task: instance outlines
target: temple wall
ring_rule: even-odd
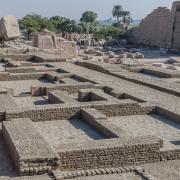
[[[171,31],[171,12],[168,8],[162,7],[160,7],[156,9],[144,19],[142,21],[139,26],[133,29],[130,36],[130,41],[133,43],[137,44],[141,44],[155,46],[163,47],[167,47],[167,48],[171,46],[171,35],[170,37]]]

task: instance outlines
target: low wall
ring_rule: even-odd
[[[156,107],[156,110],[157,114],[161,115],[162,116],[175,121],[180,122],[180,114],[173,112],[162,107]]]
[[[133,28],[133,29],[129,34],[129,41],[133,43],[134,44],[142,44],[146,45],[162,47],[166,48],[170,48],[171,46],[171,40],[172,36],[171,33],[172,23],[171,19],[172,17],[172,13],[168,8],[164,7],[160,7],[156,9],[146,17],[142,20],[138,27]]]
[[[144,67],[140,72],[142,73],[151,75],[164,78],[167,78],[180,77],[180,72],[177,70],[171,70],[167,69],[163,68],[165,69],[153,67]]]
[[[87,102],[89,103],[82,103],[71,105],[73,104],[53,105],[53,104],[45,106],[39,106],[39,109],[36,109],[23,112],[19,111],[10,111],[12,110],[6,111],[6,120],[10,120],[13,118],[29,118],[33,121],[41,121],[60,120],[69,119],[75,117],[77,117],[77,114],[81,112],[79,111],[83,108],[94,108],[109,117],[116,116],[122,116],[140,114],[138,115],[151,113],[154,111],[154,107],[148,107],[150,106],[145,107],[137,106],[133,104],[132,106],[131,103],[118,104],[114,103],[102,102],[98,104],[96,103],[91,103]]]
[[[89,109],[82,109],[81,112],[81,119],[92,126],[93,127],[99,132],[100,132],[107,138],[118,138],[119,136],[115,133],[109,129],[110,128],[105,125],[104,126],[104,121],[107,121],[108,120],[107,116],[106,116],[95,109],[91,108],[87,108]],[[102,121],[103,119],[103,123]]]
[[[55,166],[58,160],[58,156],[51,146],[47,143],[45,139],[36,131],[31,120],[29,119],[14,119],[11,121],[4,121],[2,124],[2,134],[6,142],[9,151],[15,164],[17,170],[20,175],[30,175],[41,174],[49,172],[52,167]]]
[[[6,58],[10,58],[16,61],[30,61],[33,57],[33,55],[27,54],[0,54],[0,59]]]
[[[53,90],[53,91],[48,92],[48,101],[53,104],[66,103],[77,103],[77,101],[66,92],[64,91],[57,90]]]
[[[123,139],[118,138],[106,140],[88,142],[83,144],[79,144],[63,145],[57,149],[61,164],[60,167],[61,170],[75,170],[105,168],[124,166],[131,165],[137,165],[147,163],[158,162],[160,161],[159,150],[162,146],[162,140],[154,137],[140,137]]]
[[[128,72],[128,74],[120,73],[120,71],[117,73],[110,70],[105,69],[102,67],[96,64],[94,64],[87,62],[77,62],[77,64],[83,67],[84,67],[100,72],[116,77],[122,79],[126,80],[130,82],[138,84],[152,88],[157,90],[171,94],[176,96],[180,96],[180,91],[175,84],[170,83],[166,82],[167,83],[163,83],[159,81],[154,80],[156,79],[152,79],[150,80],[149,78],[141,77],[136,76],[136,74],[131,72]],[[167,84],[168,83],[168,86]]]
[[[46,74],[44,73],[29,73],[15,74],[11,74],[7,72],[3,73],[1,71],[0,76],[0,81],[10,81],[23,80],[27,80],[38,79],[42,78],[42,79],[46,78]]]
[[[77,84],[63,84],[48,86],[43,87],[39,86],[32,86],[31,91],[31,95],[34,96],[40,96],[47,95],[48,92],[54,90],[58,90],[65,91],[71,94],[73,93],[77,93],[80,89],[86,89],[94,87],[94,85],[90,83],[79,83]]]

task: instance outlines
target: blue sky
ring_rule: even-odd
[[[87,10],[92,10],[99,14],[99,19],[106,19],[112,16],[111,14],[113,6],[119,4],[123,6],[125,10],[129,10],[131,12],[134,19],[141,19],[147,15],[149,13],[155,8],[159,6],[165,6],[171,8],[171,7],[173,0],[0,0],[1,7],[0,10],[0,16],[3,16],[8,14],[12,14],[18,17],[19,18],[23,16],[28,13],[34,12],[42,15],[47,17],[55,15],[65,16],[71,18],[75,19],[79,19],[82,13]]]

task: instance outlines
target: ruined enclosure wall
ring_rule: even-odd
[[[84,144],[84,148],[81,144],[73,144],[66,147],[62,146],[59,150],[58,154],[60,158],[61,164],[60,166],[61,170],[72,170],[91,169],[106,168],[123,166],[132,165],[136,165],[144,163],[159,162],[160,160],[159,148],[163,145],[161,143],[158,139],[150,138],[152,139],[146,138],[142,138],[138,137],[133,139],[128,139],[123,142],[123,140],[119,138],[112,139],[106,140],[101,140],[101,142],[89,142]]]
[[[39,109],[22,112],[18,111],[17,112],[13,111],[12,112],[10,111],[6,112],[6,120],[10,120],[14,118],[29,118],[33,121],[41,121],[60,120],[69,119],[73,117],[76,117],[82,108],[94,108],[104,114],[109,117],[116,116],[122,116],[140,114],[145,114],[152,113],[154,110],[154,108],[149,106],[145,107],[128,105],[112,104],[108,104],[108,103],[103,105],[102,104],[96,105],[91,105],[89,104],[85,105],[81,104],[79,107],[79,105],[75,105],[70,107],[63,105],[61,105],[65,107],[59,108],[61,107],[56,108],[52,108],[53,105],[49,106],[49,109],[47,106],[47,109]]]
[[[172,42],[171,47],[175,49],[180,49],[180,1],[176,1],[173,3],[172,10],[172,25],[173,23],[171,31],[172,37]]]
[[[168,48],[171,46],[171,27],[172,29],[171,20],[171,12],[168,8],[162,7],[160,7],[156,9],[144,19],[142,21],[139,26],[139,27],[134,28],[130,34],[130,41],[133,43],[137,44],[141,44],[155,46],[161,47]]]
[[[33,125],[32,121],[29,119],[17,119],[15,120],[3,122],[2,127],[2,133],[9,151],[15,164],[16,169],[17,169],[19,174],[22,175],[30,175],[48,173],[51,168],[57,162],[58,158],[58,156],[54,150],[40,134],[36,130]]]
[[[7,72],[2,72],[4,73],[0,73],[0,81],[13,81],[22,80],[26,80],[41,79],[42,77],[42,79],[46,78],[46,74],[42,73],[33,73],[17,74],[11,74]]]
[[[65,91],[70,94],[75,93],[76,93],[81,89],[86,89],[95,87],[92,85],[94,84],[88,83],[80,83],[76,85],[68,84],[62,85],[64,84],[49,86],[51,87],[36,86],[32,86],[31,89],[31,95],[34,96],[42,96],[47,95],[48,92],[54,90],[58,90]],[[47,79],[49,80],[48,77]]]

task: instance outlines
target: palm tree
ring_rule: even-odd
[[[122,14],[122,21],[125,29],[127,30],[128,29],[128,25],[132,22],[131,13],[128,11],[123,11]]]
[[[123,9],[121,5],[115,5],[113,8],[112,12],[113,16],[113,17],[117,17],[117,23],[120,24],[120,18],[122,17],[123,13],[122,14],[123,10]]]

